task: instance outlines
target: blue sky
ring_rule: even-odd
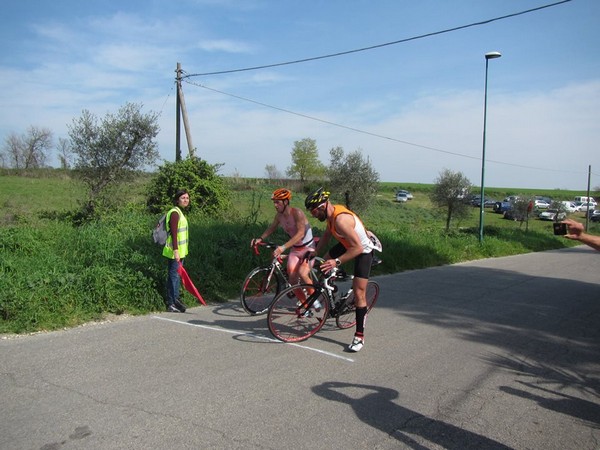
[[[265,165],[275,165],[282,174],[290,164],[294,142],[306,138],[316,139],[322,163],[329,164],[329,150],[340,145],[347,153],[360,149],[379,173],[381,180],[402,183],[432,183],[442,170],[461,171],[478,187],[481,173],[485,63],[484,53],[499,50],[503,57],[489,61],[486,157],[486,186],[502,187],[586,189],[589,165],[592,169],[591,187],[600,186],[600,3],[596,0],[574,0],[562,4],[482,25],[341,56],[256,70],[186,78],[183,87],[193,141],[198,155],[212,164],[222,164],[222,175],[265,177]],[[9,133],[23,134],[30,125],[52,129],[55,139],[68,136],[67,126],[86,109],[101,117],[128,102],[143,103],[143,111],[160,113],[158,141],[162,159],[175,160],[175,71],[178,61],[186,74],[199,74],[268,65],[348,51],[406,39],[484,21],[554,3],[557,0],[379,0],[288,1],[282,0],[81,1],[4,0],[0,22],[0,138],[3,144]],[[188,152],[182,128],[182,153]]]

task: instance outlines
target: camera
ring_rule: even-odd
[[[553,225],[554,235],[566,235],[567,233],[567,224],[565,223],[560,223],[554,222]]]

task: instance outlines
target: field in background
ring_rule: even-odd
[[[145,212],[144,188],[150,176],[141,176],[120,192],[127,204],[124,208],[106,214],[100,221],[77,228],[61,218],[78,207],[84,196],[82,187],[65,176],[36,178],[0,175],[0,332],[22,332],[76,325],[86,321],[100,319],[107,314],[144,313],[163,309],[165,265],[160,249],[151,242],[150,234],[157,218]],[[473,208],[470,217],[454,224],[448,234],[444,232],[445,212],[431,205],[428,194],[433,185],[383,183],[380,191],[369,211],[361,215],[367,226],[377,233],[384,246],[383,263],[375,269],[375,274],[391,273],[482,258],[502,256],[572,246],[574,242],[552,235],[551,223],[532,219],[527,233],[524,224],[507,220],[487,209],[485,215],[485,238],[483,244],[478,243],[479,208]],[[234,209],[227,212],[225,220],[210,219],[190,212],[190,255],[185,265],[207,301],[216,302],[237,298],[244,276],[251,268],[269,260],[267,253],[255,257],[249,247],[250,240],[261,234],[273,217],[274,211],[270,196],[274,187],[264,180],[230,179]],[[414,199],[402,205],[393,201],[396,187],[413,191]],[[567,198],[586,194],[579,191],[536,191],[531,193]],[[506,195],[530,193],[529,190],[496,190],[488,188],[488,195],[500,198]],[[303,208],[304,194],[295,193],[291,205]],[[311,218],[317,235],[324,230],[323,224]],[[272,239],[281,243],[284,237],[279,233]],[[192,305],[195,301],[186,294],[185,302]],[[583,213],[576,213],[576,218],[583,221]],[[595,223],[590,231],[599,232]]]

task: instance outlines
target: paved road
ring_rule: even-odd
[[[353,333],[329,326],[300,346],[272,342],[264,317],[247,317],[235,303],[191,309],[187,314],[158,314],[69,330],[0,341],[0,449],[82,449],[404,449],[599,449],[600,442],[600,254],[584,246],[570,249],[487,260],[379,277],[381,296],[367,323],[367,345],[358,355],[343,351]]]

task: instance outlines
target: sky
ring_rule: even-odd
[[[320,160],[328,166],[331,148],[342,147],[346,154],[359,150],[380,175],[380,180],[402,184],[433,183],[444,169],[463,173],[475,187],[481,185],[487,52],[498,51],[503,56],[487,61],[487,112],[485,124],[485,185],[489,187],[585,190],[589,181],[593,190],[600,182],[600,2],[596,0],[573,0],[524,14],[510,15],[556,3],[560,0],[304,0],[180,0],[176,2],[152,0],[89,1],[3,0],[0,21],[0,144],[3,148],[8,134],[25,134],[30,126],[52,129],[55,142],[68,136],[68,126],[86,110],[101,118],[130,102],[142,105],[142,113],[156,112],[160,129],[157,142],[162,160],[175,160],[176,112],[176,69],[179,62],[184,74],[182,87],[195,154],[211,164],[221,164],[220,173],[226,176],[267,177],[266,165],[274,166],[282,175],[290,165],[294,142],[307,138],[316,140]],[[189,154],[183,126],[181,130],[182,155]],[[58,167],[56,151],[49,162]]]

